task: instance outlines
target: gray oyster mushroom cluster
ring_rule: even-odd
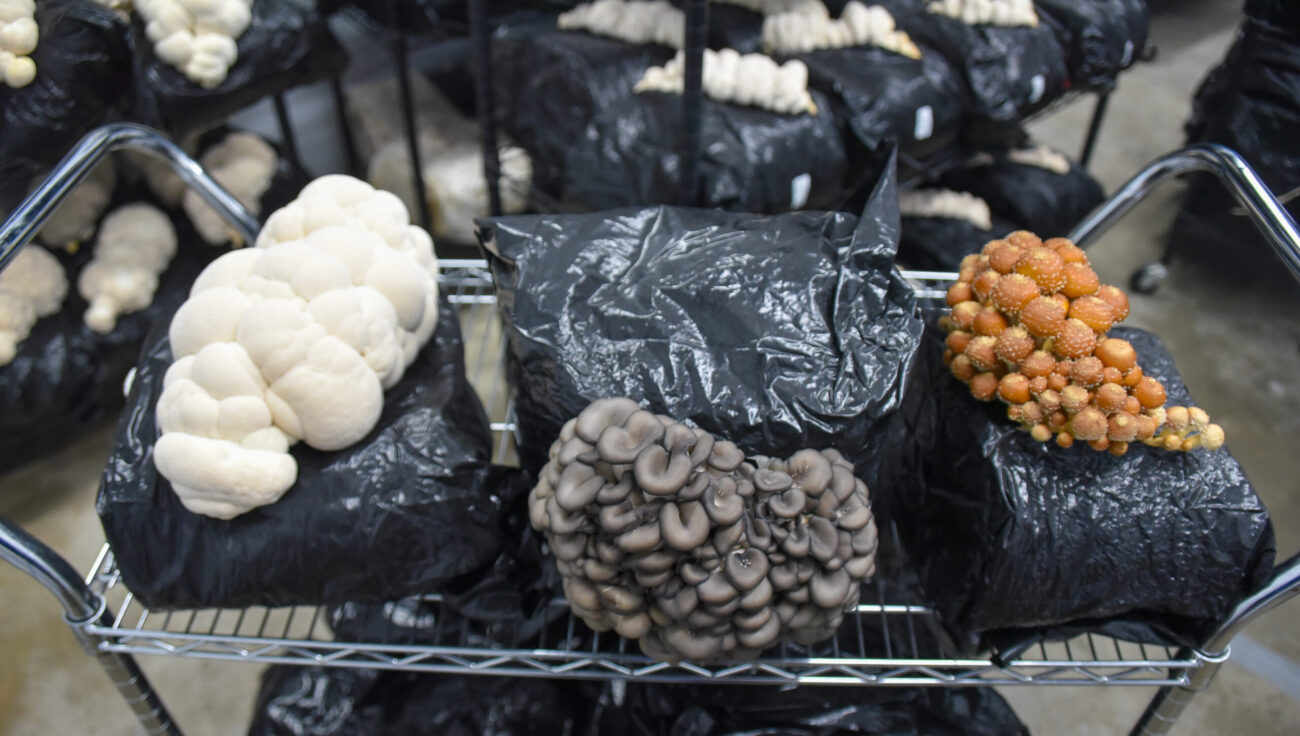
[[[746,458],[735,444],[672,419],[645,411],[629,398],[599,399],[565,424],[529,500],[530,523],[544,533],[563,579],[563,589],[573,611],[596,631],[612,631],[639,642],[646,655],[662,660],[751,659],[784,638],[808,645],[831,637],[859,598],[859,583],[874,573],[877,533],[866,486],[854,476],[852,465],[836,450],[802,450],[785,460],[763,457]]]

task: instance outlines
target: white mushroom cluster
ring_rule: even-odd
[[[261,197],[270,186],[276,170],[278,159],[275,149],[258,135],[249,132],[237,131],[229,134],[220,142],[204,152],[199,161],[205,170],[234,196],[253,216],[260,213]],[[200,236],[209,244],[217,245],[238,240],[238,236],[214,209],[210,207],[196,191],[187,188],[182,200],[183,207]]]
[[[7,365],[15,359],[18,344],[27,337],[36,321],[58,311],[66,295],[68,286],[65,270],[60,262],[49,252],[39,247],[28,247],[19,251],[4,270],[0,272],[0,365]]]
[[[810,52],[816,50],[872,45],[914,59],[920,59],[921,51],[907,33],[896,28],[894,17],[882,6],[867,6],[856,0],[852,0],[845,7],[839,19],[833,20],[827,17],[794,12],[768,16],[763,23],[762,38],[765,51],[771,54],[793,54]]]
[[[791,13],[814,16],[829,17],[829,8],[820,0],[715,0],[723,4],[730,5],[743,8],[766,16],[773,15]]]
[[[119,316],[139,311],[152,303],[160,275],[167,267],[176,252],[177,238],[170,220],[161,210],[147,203],[135,203],[120,207],[103,219],[91,260],[81,272],[78,281],[78,291],[89,304],[84,316],[85,324],[96,333],[107,334],[114,329]]]
[[[572,610],[592,628],[639,640],[646,655],[663,660],[751,659],[784,638],[808,645],[832,636],[859,598],[859,583],[874,573],[877,532],[865,485],[854,476],[852,466],[836,450],[803,450],[784,460],[757,456],[748,462],[734,443],[642,409],[629,398],[596,400],[564,426],[529,500],[530,523],[544,533],[563,579],[564,592]]]
[[[223,82],[238,56],[237,40],[251,23],[253,0],[136,0],[134,6],[145,22],[146,35],[154,44],[154,50],[159,58],[180,70],[187,78],[205,88],[215,88]]]
[[[982,230],[991,230],[993,226],[989,206],[985,200],[970,193],[944,189],[921,189],[901,192],[899,196],[900,213],[904,216],[922,218],[949,218],[963,220]]]
[[[37,46],[39,38],[39,28],[34,18],[35,0],[0,0],[0,81],[12,88],[21,88],[31,83],[36,75],[36,66],[30,56]]]
[[[702,84],[705,95],[717,101],[761,108],[784,114],[817,114],[817,107],[808,89],[808,69],[803,62],[795,59],[782,64],[763,54],[741,54],[733,49],[713,50],[706,49],[704,53]],[[681,94],[684,89],[685,55],[681,51],[663,67],[650,67],[634,88],[634,92],[658,92]]]
[[[117,171],[111,158],[106,158],[75,188],[42,227],[38,237],[44,245],[51,248],[63,248],[73,253],[94,235],[97,224],[109,206],[116,186]]]
[[[929,13],[948,16],[959,20],[968,25],[1023,26],[1037,27],[1038,17],[1032,0],[934,0],[926,7]]]
[[[1040,145],[1030,148],[1009,150],[1007,158],[1013,163],[1041,168],[1060,175],[1068,174],[1070,170],[1070,162],[1066,156],[1046,145]]]
[[[658,44],[680,49],[684,47],[685,20],[683,12],[665,0],[597,0],[577,6],[571,10],[560,14],[557,20],[557,27],[562,30],[584,31],[634,44]]]
[[[437,264],[428,233],[410,224],[408,211],[396,197],[350,177],[334,175],[314,180],[293,202],[272,214],[253,248],[231,251],[211,263],[196,280],[189,298],[174,315],[169,334],[173,357],[156,410],[161,434],[153,450],[156,466],[191,512],[227,519],[276,501],[296,481],[297,465],[288,448],[299,440],[321,451],[339,450],[360,440],[374,428],[381,414],[384,390],[396,384],[433,332],[438,318]]]

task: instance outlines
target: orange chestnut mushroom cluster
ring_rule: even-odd
[[[1161,382],[1142,373],[1134,347],[1126,340],[1106,337],[1110,327],[1128,317],[1128,297],[1117,287],[1101,284],[1083,251],[1064,237],[1044,241],[1032,233],[1021,231],[988,243],[981,252],[964,258],[958,280],[948,290],[946,300],[952,311],[941,320],[948,332],[944,362],[957,378],[967,383],[974,397],[985,402],[998,399],[1008,405],[1008,416],[1041,443],[1053,438],[1062,448],[1084,440],[1094,449],[1122,455],[1134,441],[1170,450],[1217,449],[1224,443],[1224,431],[1198,407],[1165,407],[1166,393]]]

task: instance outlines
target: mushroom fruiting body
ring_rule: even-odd
[[[228,519],[278,499],[296,480],[297,466],[288,448],[300,439],[317,450],[338,450],[362,439],[376,424],[383,406],[383,390],[396,384],[432,333],[438,318],[436,264],[429,235],[409,224],[409,214],[396,198],[349,177],[328,175],[305,187],[295,201],[271,215],[254,248],[230,252],[212,262],[196,280],[189,299],[176,312],[168,332],[173,356],[156,409],[161,435],[155,446],[154,462],[190,511]]]
[[[97,224],[109,205],[116,186],[116,170],[111,159],[105,159],[75,188],[42,227],[38,237],[44,245],[51,248],[64,248],[73,253],[94,235]]]
[[[678,49],[683,48],[685,24],[683,12],[665,0],[597,0],[578,6],[557,16],[558,29],[585,31],[595,35],[604,36],[635,44],[659,44]]]
[[[118,208],[103,220],[95,245],[92,259],[81,272],[78,279],[78,292],[89,304],[84,317],[85,324],[95,332],[106,334],[113,330],[120,315],[139,311],[152,303],[159,276],[171,261],[176,249],[176,236],[170,220],[162,211],[149,204],[135,203]]]
[[[1165,412],[1165,389],[1157,380],[1144,376],[1131,343],[1107,336],[1108,329],[1128,316],[1128,298],[1117,288],[1100,284],[1083,251],[1063,237],[1044,242],[1032,233],[1020,231],[986,245],[981,254],[967,255],[957,281],[947,292],[951,313],[941,321],[948,330],[944,360],[955,377],[969,385],[972,395],[983,402],[999,398],[1008,405],[1008,416],[1038,441],[1048,441],[1054,434],[1060,447],[1072,447],[1076,439],[1087,441],[1092,448],[1123,455],[1132,441],[1173,450],[1218,449],[1224,442],[1224,432],[1199,410],[1174,407]],[[1196,411],[1199,421],[1182,420]]]
[[[927,7],[928,12],[948,16],[959,20],[968,25],[1027,26],[1034,27],[1038,25],[1038,18],[1032,0],[934,0]]]
[[[0,365],[7,365],[13,361],[19,343],[26,338],[35,322],[58,311],[66,295],[68,287],[66,273],[61,263],[47,251],[38,247],[28,247],[19,251],[10,263],[0,274]]]
[[[1013,149],[1007,152],[1008,159],[1013,163],[1041,168],[1060,175],[1068,174],[1070,170],[1069,160],[1061,153],[1045,145],[1039,145],[1034,147],[1022,149]]]
[[[877,533],[865,485],[853,475],[852,466],[835,450],[803,450],[784,460],[760,457],[747,461],[735,444],[642,409],[628,398],[597,400],[564,426],[529,498],[530,521],[546,538],[563,579],[564,592],[574,613],[596,631],[613,630],[626,637],[639,639],[645,654],[667,661],[752,658],[784,638],[810,645],[831,636],[858,600],[858,583],[874,572]]]
[[[270,186],[276,170],[278,158],[274,149],[260,137],[250,132],[237,131],[229,134],[221,142],[204,152],[199,161],[206,171],[233,195],[253,215],[260,214],[260,198]],[[210,244],[217,245],[226,243],[237,237],[226,222],[208,205],[196,191],[188,188],[182,198],[183,207],[201,237]]]
[[[37,69],[30,56],[37,46],[39,39],[39,28],[34,18],[35,0],[0,0],[0,81],[12,88],[21,88],[33,82]]]
[[[187,78],[205,88],[216,88],[223,82],[238,56],[237,40],[251,23],[253,0],[135,0],[134,7],[144,20],[146,36],[154,43],[154,50],[159,58],[180,70]]]
[[[845,7],[839,19],[833,20],[823,15],[807,14],[796,11],[766,16],[762,31],[763,49],[770,54],[794,54],[817,50],[871,45],[914,59],[919,59],[922,53],[906,32],[897,29],[892,15],[882,6],[867,6],[857,0],[851,0]]]
[[[937,217],[963,220],[982,230],[991,230],[993,226],[989,206],[985,200],[969,193],[943,189],[920,189],[900,192],[899,197],[900,212],[903,216],[923,218]]]
[[[816,114],[817,108],[808,89],[808,68],[800,60],[791,60],[781,64],[762,54],[741,54],[733,49],[716,51],[705,49],[702,85],[705,94],[716,101],[756,107],[784,114]],[[658,92],[681,94],[684,88],[684,55],[680,52],[664,66],[650,67],[634,88],[635,93]]]

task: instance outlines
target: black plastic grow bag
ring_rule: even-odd
[[[922,588],[960,644],[974,651],[996,641],[1064,635],[1082,628],[1116,631],[1139,641],[1193,646],[1242,598],[1266,579],[1272,567],[1274,536],[1269,516],[1239,465],[1227,451],[1168,452],[1133,443],[1121,458],[1080,445],[1068,450],[1035,441],[1006,419],[1004,404],[977,402],[940,362],[941,340],[928,331],[903,409],[895,415],[891,463],[873,490],[875,508],[896,525]],[[1171,405],[1191,405],[1190,397],[1168,353],[1153,335],[1133,328],[1115,328],[1110,334],[1133,342],[1145,374],[1163,381]]]
[[[508,470],[488,465],[491,444],[486,416],[465,375],[459,325],[454,310],[443,298],[438,329],[399,383],[385,393],[383,412],[375,429],[361,441],[338,452],[321,452],[299,445],[292,450],[299,466],[297,481],[279,501],[226,521],[188,512],[153,465],[152,450],[157,434],[154,412],[164,373],[172,361],[164,321],[147,341],[97,499],[97,508],[127,586],[150,608],[238,607],[388,599],[431,591],[459,575],[491,563],[499,551],[503,499],[496,494]]]
[[[582,215],[522,216],[480,220],[507,332],[510,371],[514,383],[521,458],[525,467],[539,468],[562,424],[598,397],[628,396],[659,413],[689,421],[754,453],[783,456],[803,447],[836,447],[862,466],[871,453],[874,424],[895,409],[922,330],[911,289],[892,268],[899,228],[896,189],[892,165],[880,180],[860,220],[848,214],[806,212],[769,216],[666,207]]]

